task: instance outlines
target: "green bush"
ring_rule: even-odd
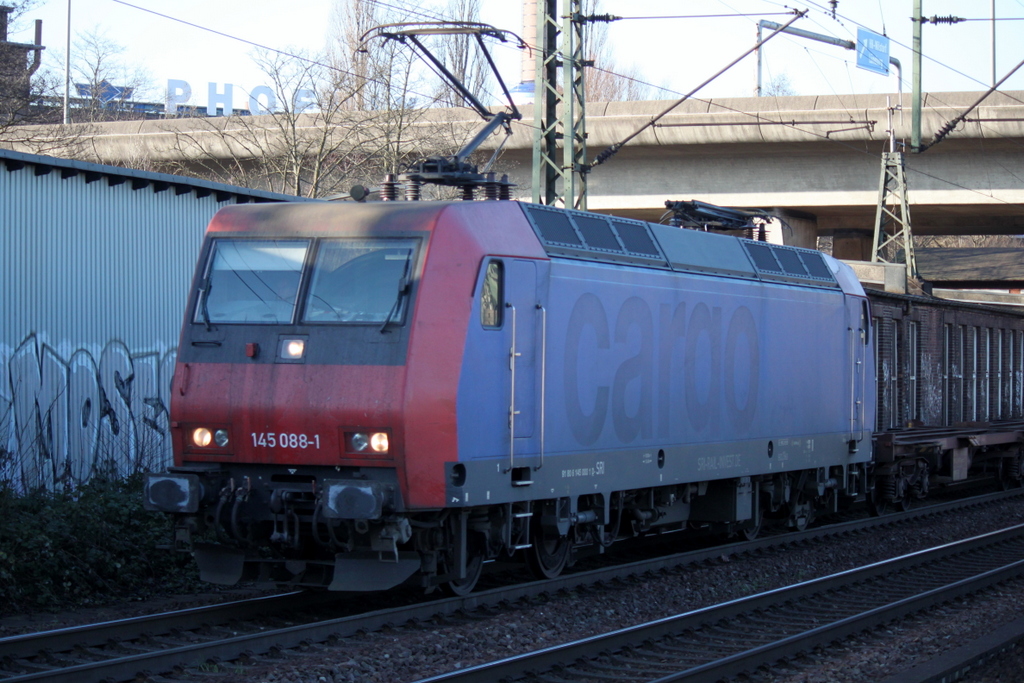
[[[120,601],[160,593],[194,590],[199,584],[194,564],[189,556],[156,547],[170,540],[172,523],[168,515],[143,510],[141,476],[125,481],[91,481],[71,493],[39,492],[20,496],[7,487],[0,487],[0,614],[47,609],[62,609]]]

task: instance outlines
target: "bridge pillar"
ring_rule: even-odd
[[[832,255],[838,259],[856,261],[870,261],[873,253],[873,245],[872,234],[866,231],[841,231],[837,230],[834,234]]]
[[[784,244],[804,248],[817,249],[817,241],[819,232],[818,227],[817,217],[812,214],[797,212],[780,208],[773,208],[768,213],[782,222],[782,236]]]

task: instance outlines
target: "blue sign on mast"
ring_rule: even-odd
[[[857,67],[876,73],[884,75],[889,75],[889,57],[890,41],[888,37],[877,34],[863,28],[858,28],[856,45],[857,57]]]

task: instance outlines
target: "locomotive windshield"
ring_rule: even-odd
[[[404,297],[410,274],[410,265],[415,245],[414,240],[345,239],[341,240],[324,240],[320,244],[313,271],[311,284],[303,316],[303,322],[351,322],[384,323],[401,320]]]
[[[194,317],[194,322],[233,323],[290,323],[295,309],[302,269],[310,242],[295,240],[247,240],[225,239],[215,241],[211,260],[204,286],[204,292]]]
[[[219,239],[214,242],[206,277],[201,286],[202,291],[193,319],[194,323],[248,323],[291,324],[298,309],[301,323],[360,323],[385,325],[402,322],[416,240],[408,239],[320,239],[311,266],[306,265],[312,242],[307,240]],[[300,298],[305,267],[309,284],[304,301]]]

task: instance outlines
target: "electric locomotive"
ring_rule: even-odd
[[[849,267],[819,252],[608,216],[510,201],[404,202],[232,206],[219,211],[208,228],[190,294],[172,388],[173,467],[146,480],[146,506],[176,515],[176,546],[193,553],[205,580],[229,585],[243,579],[350,591],[386,589],[408,580],[462,594],[472,589],[485,562],[496,559],[522,560],[539,576],[555,576],[579,555],[646,532],[700,529],[755,534],[766,518],[801,528],[817,513],[870,497],[871,439],[876,411],[871,319],[865,293]]]

